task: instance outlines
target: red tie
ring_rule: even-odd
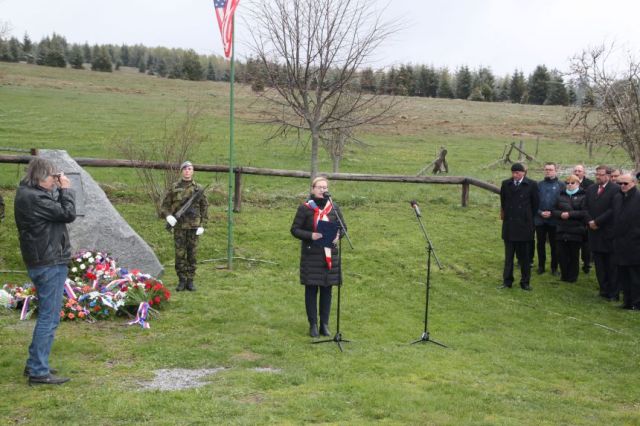
[[[600,196],[604,190],[604,186],[603,185],[599,185],[598,192],[597,190],[597,195]]]

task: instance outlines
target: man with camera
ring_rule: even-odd
[[[26,174],[17,189],[14,206],[15,221],[19,233],[20,249],[28,274],[36,288],[38,303],[38,315],[29,351],[29,355],[24,372],[29,378],[29,385],[52,384],[61,384],[67,382],[68,378],[55,376],[56,371],[49,366],[49,356],[60,317],[64,284],[68,274],[67,265],[71,256],[71,249],[67,225],[76,219],[75,196],[69,179],[62,173],[57,171],[53,163],[45,159],[34,157],[29,163]]]

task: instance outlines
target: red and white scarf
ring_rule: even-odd
[[[331,202],[328,199],[325,206],[323,209],[320,209],[314,200],[310,200],[304,204],[305,206],[314,211],[313,226],[313,232],[316,232],[318,223],[320,221],[329,221],[328,215],[332,210],[333,207]],[[332,263],[331,248],[327,247],[324,247],[325,259],[327,265],[327,269],[330,270],[332,269]]]

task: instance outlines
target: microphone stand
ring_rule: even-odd
[[[342,334],[340,330],[340,316],[341,298],[342,276],[341,238],[338,239],[338,257],[340,260],[340,283],[338,286],[338,299],[337,304],[336,327],[336,333],[332,339],[313,341],[312,344],[315,344],[331,342],[335,342],[338,346],[341,352],[343,352],[341,342],[350,342],[350,340],[344,339],[342,338]],[[336,215],[338,222],[340,232],[346,237],[350,247],[354,250],[354,248],[347,231],[342,220],[338,206],[334,202],[328,192],[323,194],[326,197],[336,210]]]
[[[413,207],[421,229],[424,236],[427,242],[426,283],[425,311],[424,320],[424,329],[421,337],[417,340],[412,342],[411,344],[422,343],[420,342],[428,343],[430,342],[446,348],[447,346],[430,338],[428,327],[428,316],[429,302],[430,288],[431,266],[432,253],[440,270],[442,266],[438,258],[432,243],[429,237],[421,218],[421,214],[417,203],[411,201],[412,207]]]

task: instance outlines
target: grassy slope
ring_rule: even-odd
[[[148,331],[124,327],[119,319],[98,324],[64,323],[58,333],[51,361],[74,381],[57,389],[29,389],[20,374],[34,321],[19,322],[14,312],[0,312],[0,417],[4,423],[113,423],[324,423],[539,424],[637,424],[640,420],[637,369],[629,368],[639,363],[638,316],[597,300],[595,276],[581,276],[576,286],[562,285],[548,275],[533,277],[534,292],[494,290],[501,277],[502,254],[496,196],[473,188],[470,209],[460,209],[458,187],[334,182],[332,191],[343,206],[356,250],[344,249],[345,270],[342,327],[347,343],[343,354],[333,344],[309,345],[301,288],[297,281],[298,243],[288,234],[291,218],[306,186],[305,180],[245,177],[243,213],[236,215],[236,255],[275,263],[237,261],[235,271],[215,269],[222,261],[200,264],[198,293],[174,295],[174,301]],[[73,156],[118,157],[113,143],[126,137],[138,142],[160,135],[163,117],[171,110],[181,111],[188,100],[207,105],[210,143],[197,154],[198,162],[225,163],[227,154],[227,87],[219,84],[163,80],[124,71],[112,75],[0,63],[0,146],[64,148]],[[513,141],[512,131],[540,135],[539,158],[570,165],[578,161],[624,163],[621,153],[601,153],[589,160],[581,147],[569,142],[562,125],[563,108],[410,99],[388,127],[369,129],[363,137],[371,147],[355,151],[345,160],[342,171],[413,174],[430,161],[441,144],[448,148],[451,174],[476,176],[496,183],[509,174],[507,168],[484,168],[500,156],[505,143]],[[304,144],[293,141],[261,142],[268,129],[250,122],[255,116],[250,92],[238,89],[237,164],[305,170],[308,162]],[[156,251],[163,264],[172,262],[171,241],[135,184],[135,175],[128,170],[92,169],[97,181],[115,188],[110,194],[119,211]],[[421,335],[424,303],[424,242],[408,202],[417,199],[444,270],[433,272],[429,328],[433,337],[450,348],[406,344]],[[138,382],[152,378],[152,370],[171,367],[193,368],[227,366],[205,388],[172,392],[138,392]],[[211,213],[215,220],[201,240],[200,259],[217,259],[226,256],[225,197],[213,196]],[[16,244],[15,227],[10,215],[0,227],[0,270],[23,270]],[[0,187],[10,213],[20,166],[0,164]],[[2,282],[27,280],[21,273],[3,273]],[[215,175],[219,192],[226,188],[226,175]],[[255,372],[254,367],[278,367],[277,374]],[[533,151],[535,137],[526,137],[526,150]],[[330,162],[323,157],[321,168],[328,171]],[[540,179],[540,171],[534,168],[531,176]]]

